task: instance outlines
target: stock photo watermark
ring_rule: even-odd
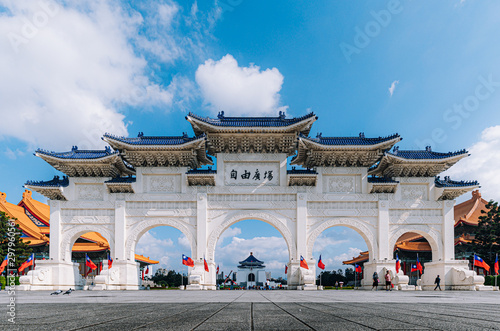
[[[7,271],[5,288],[8,292],[7,317],[8,322],[15,324],[16,314],[16,298],[15,285],[16,285],[14,273],[10,272],[15,270],[16,236],[17,230],[15,226],[15,222],[12,220],[8,220],[7,238],[8,242],[7,247],[8,245],[7,260],[8,258],[7,267]]]
[[[222,0],[218,2],[219,7],[221,8],[222,12],[223,13],[228,11],[231,12],[238,6],[243,3],[243,0]]]
[[[474,89],[474,92],[465,97],[462,102],[453,104],[453,106],[445,110],[442,117],[445,123],[448,123],[450,128],[456,131],[461,128],[465,120],[474,112],[479,109],[481,103],[490,98],[500,87],[500,81],[494,81],[491,73],[486,77],[480,75],[477,79],[479,82]],[[429,138],[421,140],[417,139],[416,138],[415,143],[420,149],[424,149],[427,146],[435,146],[447,140],[448,136],[442,127],[438,127],[433,129]]]
[[[18,53],[22,45],[28,44],[31,40],[37,36],[41,29],[47,26],[51,18],[56,16],[60,9],[60,5],[52,0],[39,0],[37,3],[39,9],[33,13],[30,17],[24,15],[21,19],[22,23],[20,30],[15,32],[11,31],[7,35],[14,52]]]
[[[396,15],[402,12],[403,8],[399,0],[390,0],[387,5],[387,9],[383,9],[379,11],[371,11],[370,14],[372,16],[373,20],[368,21],[362,29],[358,26],[354,27],[355,35],[352,44],[343,42],[339,44],[339,46],[348,64],[352,62],[352,56],[355,54],[360,54],[363,49],[369,46],[372,40],[378,36],[379,36],[383,29],[385,28],[391,23],[393,15]]]

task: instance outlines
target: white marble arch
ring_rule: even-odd
[[[428,242],[431,247],[432,253],[432,262],[437,261],[441,258],[439,253],[442,249],[442,243],[440,239],[440,235],[432,227],[428,225],[423,224],[421,225],[405,225],[393,226],[390,237],[389,242],[390,248],[394,249],[397,241],[400,237],[406,233],[413,232],[423,236]]]
[[[71,262],[72,258],[71,256],[72,252],[72,248],[77,239],[84,234],[90,232],[97,232],[104,237],[107,241],[110,247],[111,254],[113,257],[115,245],[114,238],[114,233],[108,227],[104,225],[86,224],[76,225],[70,228],[66,229],[62,234],[61,248],[60,255],[60,259],[65,262]]]
[[[354,230],[364,239],[367,245],[370,259],[373,257],[374,252],[378,249],[376,240],[375,229],[360,219],[352,217],[338,217],[326,220],[321,222],[312,229],[309,233],[307,241],[307,259],[312,259],[313,248],[316,241],[320,234],[327,229],[332,227],[339,226],[344,226]]]
[[[197,245],[195,237],[189,229],[184,222],[181,221],[174,218],[164,217],[156,217],[156,218],[144,220],[136,224],[129,230],[125,245],[127,254],[127,259],[130,261],[135,261],[135,254],[136,246],[141,237],[147,232],[152,229],[156,227],[163,226],[169,226],[174,228],[180,231],[185,235],[189,242],[191,247],[191,252],[196,252],[196,245]]]
[[[212,230],[208,238],[207,245],[207,258],[211,261],[215,261],[215,249],[219,238],[224,231],[234,224],[244,220],[259,220],[271,225],[281,233],[287,245],[290,259],[295,258],[296,252],[295,237],[287,226],[285,217],[269,211],[253,210],[248,210],[246,211],[240,211],[231,213],[227,213],[219,225]]]

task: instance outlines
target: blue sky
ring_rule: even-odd
[[[231,0],[209,1],[102,1],[97,4],[80,1],[57,1],[0,0],[0,84],[0,189],[12,203],[20,200],[24,181],[50,179],[58,172],[32,155],[36,148],[64,151],[77,144],[80,148],[103,148],[100,137],[104,132],[134,136],[140,131],[148,135],[174,135],[193,131],[184,118],[188,111],[212,117],[221,109],[228,115],[273,115],[282,109],[290,116],[299,116],[313,110],[319,117],[310,135],[339,136],[351,135],[384,136],[397,132],[402,136],[401,149],[414,149],[432,145],[433,150],[450,151],[467,148],[473,155],[447,171],[455,179],[479,179],[484,197],[499,200],[500,124],[500,82],[499,3],[494,1],[450,0],[429,4],[416,1],[326,1],[302,2]],[[273,232],[264,226],[259,234],[242,227],[239,238],[248,233],[252,236],[274,236]],[[365,249],[357,244],[344,244],[335,255],[347,254],[350,248]],[[179,241],[173,233],[172,242]]]

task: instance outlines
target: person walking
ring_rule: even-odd
[[[377,272],[374,272],[373,277],[372,275],[373,280],[372,291],[373,289],[378,290],[379,277]]]
[[[436,287],[434,289],[435,291],[438,287],[440,291],[442,290],[440,286],[440,282],[441,280],[438,274],[437,276],[434,283],[436,284]]]
[[[391,277],[388,269],[385,276],[386,286],[385,284],[386,291],[392,291],[391,285],[392,287],[391,281]]]

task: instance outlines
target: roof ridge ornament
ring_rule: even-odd
[[[139,132],[137,137],[140,138],[141,138],[145,135],[144,134],[143,132]]]
[[[426,146],[425,149],[427,152],[432,152],[432,150],[431,146]]]
[[[359,135],[360,138],[365,139],[365,136],[364,132],[360,132]]]
[[[285,119],[286,117],[286,115],[284,111],[279,111],[279,118],[281,119]]]
[[[224,111],[220,111],[217,116],[219,119],[224,119]]]
[[[78,150],[78,146],[74,145],[76,146],[72,146],[72,150],[73,152]]]
[[[393,150],[393,154],[396,155],[398,155],[399,147],[400,146],[395,146]]]

